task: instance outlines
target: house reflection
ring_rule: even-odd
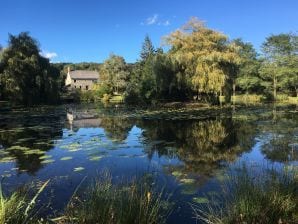
[[[66,115],[68,123],[67,128],[68,128],[73,131],[76,131],[81,128],[85,128],[92,127],[90,128],[100,127],[101,123],[102,123],[102,119],[100,118],[95,114],[93,114],[87,111],[82,112],[82,111],[79,112],[75,111],[71,111],[66,113],[68,114]]]

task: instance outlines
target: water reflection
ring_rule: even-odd
[[[283,113],[276,116],[276,112],[273,112],[273,117],[272,121],[268,121],[264,122],[260,128],[263,133],[262,139],[264,140],[264,144],[261,150],[265,157],[267,159],[273,162],[278,162],[282,163],[294,161],[298,161],[298,129],[297,122],[298,124],[297,114],[287,114]]]
[[[0,160],[3,162],[15,161],[18,171],[25,171],[32,175],[45,165],[41,163],[46,159],[43,157],[46,151],[50,150],[54,144],[54,140],[62,138],[63,132],[62,130],[63,124],[62,120],[64,116],[59,113],[54,112],[50,113],[44,111],[30,112],[23,112],[19,113],[18,111],[13,113],[0,115],[2,116],[0,124],[0,144],[2,148],[0,152]]]
[[[93,136],[76,136],[75,142],[70,142],[65,133],[68,129],[76,135],[82,129],[90,128],[103,130],[104,137],[113,143],[113,149],[129,149],[131,143],[127,140],[130,132],[135,125],[143,131],[136,141],[142,145],[142,152],[150,160],[154,159],[154,155],[167,158],[174,158],[179,161],[179,165],[165,165],[166,172],[178,172],[186,174],[195,174],[206,180],[211,177],[215,176],[225,167],[239,158],[244,152],[249,153],[256,141],[263,141],[260,151],[266,159],[276,162],[298,161],[298,145],[297,114],[280,113],[276,110],[269,116],[264,117],[257,115],[258,119],[242,119],[251,116],[249,112],[236,112],[236,116],[230,112],[223,116],[219,111],[219,115],[196,119],[193,115],[188,120],[186,115],[177,119],[159,119],[155,117],[149,120],[147,115],[143,117],[123,116],[121,109],[113,110],[111,114],[107,109],[75,108],[68,110],[60,108],[41,108],[34,110],[15,111],[10,113],[2,113],[0,121],[0,156],[1,162],[8,162],[15,161],[17,169],[26,171],[30,174],[34,174],[40,169],[46,165],[47,158],[45,152],[55,148],[55,140],[61,140],[63,144],[77,144],[81,138],[92,140]],[[94,143],[94,149],[102,143],[90,141],[89,145]],[[270,110],[263,110],[262,114],[271,114]]]

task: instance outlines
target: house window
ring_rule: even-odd
[[[86,90],[88,90],[88,85],[86,85]]]
[[[74,78],[74,83],[76,83],[76,80]]]
[[[77,87],[75,86],[74,86],[75,88]]]
[[[82,89],[82,86],[79,86],[80,89]]]

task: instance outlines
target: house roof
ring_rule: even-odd
[[[71,79],[75,79],[90,80],[98,80],[99,78],[99,73],[96,71],[80,70],[76,70],[74,71],[70,71],[69,74],[71,78]]]

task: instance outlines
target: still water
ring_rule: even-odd
[[[175,204],[174,209],[169,218],[168,223],[197,223],[192,212],[191,204],[208,202],[208,196],[215,193],[220,194],[220,184],[225,178],[225,174],[245,163],[252,167],[270,166],[281,167],[285,165],[292,165],[297,166],[298,158],[298,111],[295,106],[281,107],[268,106],[256,107],[242,107],[231,109],[182,109],[144,110],[112,106],[106,108],[101,105],[65,105],[56,107],[21,108],[10,110],[0,110],[0,173],[2,177],[2,187],[7,194],[25,184],[32,183],[37,186],[43,182],[50,179],[50,184],[40,198],[40,203],[47,203],[51,205],[42,211],[47,215],[59,214],[63,209],[79,184],[84,179],[83,186],[93,179],[103,170],[109,170],[115,182],[140,177],[146,174],[152,175],[156,180],[155,184],[171,195],[171,199]]]

